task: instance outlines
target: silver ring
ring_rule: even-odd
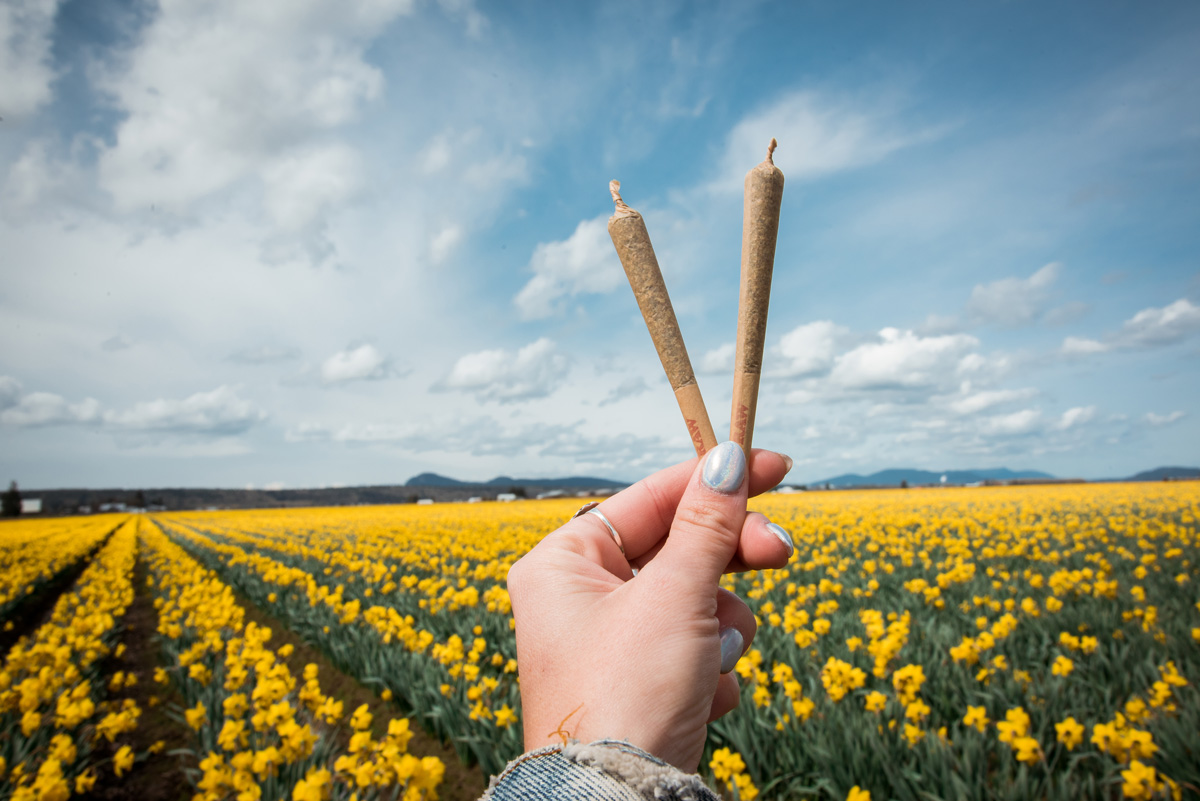
[[[591,502],[584,505],[573,515],[572,519],[585,514],[590,514],[599,518],[608,530],[623,556],[625,554],[625,550],[620,536],[615,528],[607,518],[598,508],[599,502]]]

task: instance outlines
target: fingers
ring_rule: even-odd
[[[658,554],[645,569],[645,575],[667,576],[685,591],[692,589],[704,595],[706,588],[715,586],[737,550],[742,528],[746,518],[747,482],[747,463],[743,451],[735,442],[724,442],[708,452],[695,470],[676,508],[669,535]]]
[[[716,595],[717,607],[716,615],[719,626],[722,658],[721,673],[711,707],[709,723],[737,707],[740,698],[739,685],[736,676],[732,671],[738,660],[750,647],[756,633],[756,623],[753,613],[740,597],[719,587]]]
[[[725,572],[736,572],[769,568],[780,568],[785,566],[794,552],[794,545],[790,534],[786,529],[770,521],[759,512],[748,514],[742,530],[737,553]]]
[[[635,484],[606,500],[598,508],[619,532],[625,549],[625,558],[632,563],[657,545],[670,529],[679,503],[697,467],[697,460],[693,459],[665,469]],[[748,494],[753,497],[777,486],[791,467],[792,459],[772,451],[753,448],[748,470],[749,480]],[[605,538],[612,539],[600,520],[584,515],[570,523],[574,526],[581,521],[580,530],[603,534]]]
[[[747,515],[739,541],[738,549],[734,557],[726,567],[725,572],[729,573],[785,567],[795,550],[790,532],[771,522],[762,514],[753,511]],[[654,558],[665,543],[665,537],[649,550],[627,563],[622,559],[603,561],[606,568],[616,575],[627,580],[631,577],[629,566],[640,570]]]

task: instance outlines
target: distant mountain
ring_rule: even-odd
[[[1169,478],[1200,478],[1200,468],[1188,467],[1160,467],[1155,469],[1141,472],[1129,477],[1127,481],[1160,481]]]
[[[917,486],[941,483],[942,476],[946,476],[946,483],[957,485],[977,483],[987,480],[996,480],[1005,481],[1017,479],[1053,479],[1052,475],[1039,471],[1030,470],[1014,471],[1006,468],[936,471],[900,468],[879,471],[868,475],[852,474],[845,474],[811,483],[815,486],[847,487],[862,486],[898,486],[904,481],[910,486]]]
[[[430,472],[426,472],[415,476],[406,481],[404,486],[409,487],[459,487],[468,486],[471,482],[465,482]]]
[[[544,489],[559,489],[588,490],[626,487],[626,483],[607,479],[591,477],[541,478],[514,478],[507,476],[500,476],[484,482],[466,482],[434,473],[426,472],[410,478],[403,486],[410,487],[429,487],[452,488],[487,487],[495,488],[524,487]]]

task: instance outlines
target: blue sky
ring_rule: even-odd
[[[1002,466],[1090,478],[1122,476],[1164,464],[1196,465],[1200,433],[1200,6],[1194,3],[501,3],[401,0],[177,0],[160,4],[97,0],[14,0],[0,7],[0,473],[30,487],[180,486],[293,487],[396,483],[426,469],[458,477],[599,475],[630,480],[690,455],[688,436],[606,232],[611,178],[647,222],[715,428],[727,434],[737,305],[743,178],[775,136],[786,181],[755,443],[793,456],[792,483],[900,466],[937,470]]]

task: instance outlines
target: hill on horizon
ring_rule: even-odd
[[[1128,479],[1131,481],[1157,481],[1172,478],[1200,478],[1200,468],[1184,467],[1173,466],[1171,467],[1161,467],[1138,473]]]

